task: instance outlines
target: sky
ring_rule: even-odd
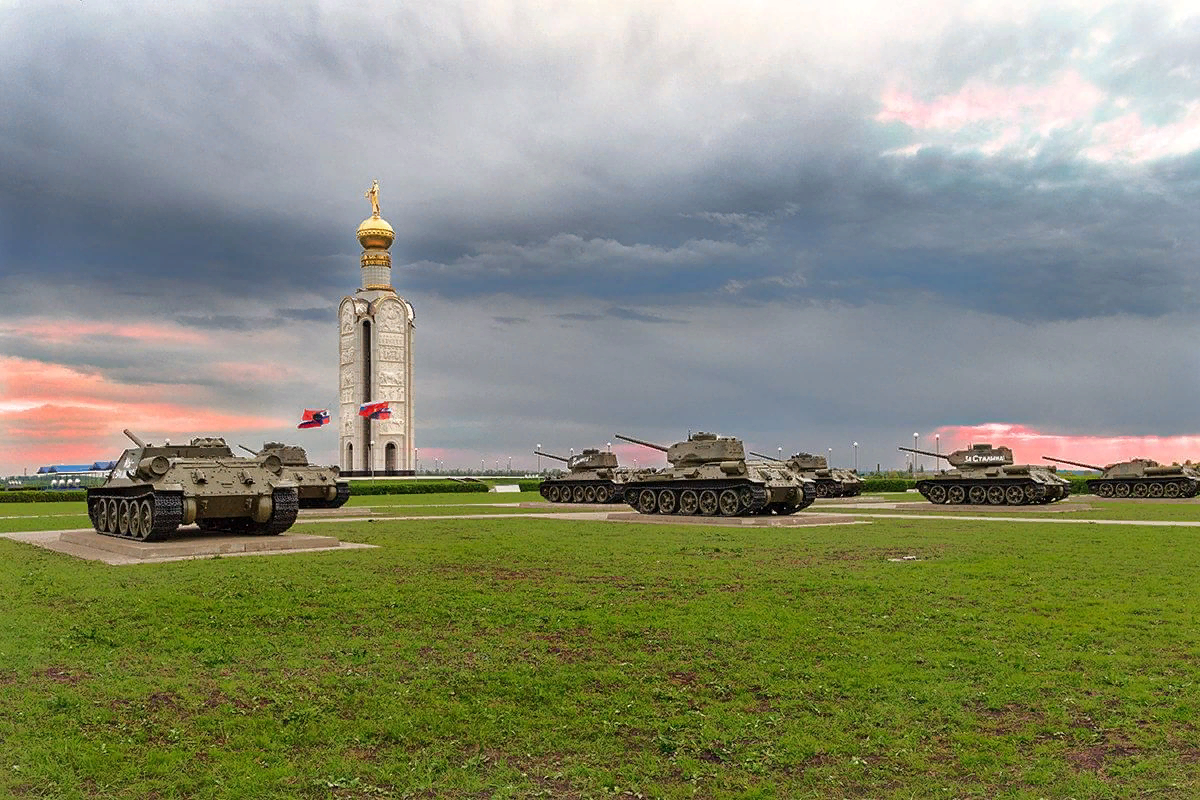
[[[1192,3],[1020,2],[616,2],[195,2],[0,0],[0,474],[116,457],[127,444],[123,427],[151,440],[220,434],[233,444],[281,440],[306,445],[314,462],[336,463],[336,427],[296,430],[303,408],[336,408],[337,303],[360,286],[356,227],[371,211],[363,193],[377,178],[383,216],[394,226],[392,285],[415,306],[415,432],[420,466],[533,468],[535,445],[556,453],[614,443],[622,462],[661,463],[658,452],[614,441],[615,432],[668,444],[701,429],[741,437],[751,450],[827,452],[839,466],[903,467],[902,445],[947,451],[978,441],[1009,445],[1026,464],[1051,454],[1101,464],[1133,457],[1200,459],[1200,269],[1200,13]]]

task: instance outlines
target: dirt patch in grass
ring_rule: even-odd
[[[41,677],[59,683],[74,685],[91,677],[90,675],[82,671],[73,672],[65,667],[57,666],[49,666],[33,672],[34,677]]]
[[[1017,704],[1009,704],[999,709],[979,708],[975,711],[981,718],[982,726],[988,733],[997,734],[1008,734],[1018,732],[1030,727],[1043,724],[1045,720],[1045,713]]]
[[[146,708],[150,711],[157,711],[165,709],[177,710],[180,708],[179,697],[175,692],[169,691],[165,692],[156,692],[149,695],[145,702]]]

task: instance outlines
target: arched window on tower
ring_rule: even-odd
[[[354,470],[353,453],[353,443],[347,443],[346,447],[344,463],[347,470]]]
[[[395,442],[388,442],[385,448],[385,462],[384,467],[386,472],[390,474],[396,470],[396,462],[397,448]]]

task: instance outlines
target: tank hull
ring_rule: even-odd
[[[565,476],[561,478],[549,478],[539,483],[539,493],[548,501],[554,503],[578,503],[595,504],[621,502],[624,484],[612,479],[596,477],[592,478],[572,476]]]
[[[1187,475],[1171,475],[1169,476],[1152,476],[1092,479],[1087,481],[1089,491],[1099,496],[1136,499],[1149,498],[1194,498],[1200,488],[1200,479]]]
[[[769,514],[790,515],[810,506],[817,497],[814,482],[789,480],[772,482],[733,477],[712,479],[692,478],[680,478],[669,475],[660,475],[653,478],[626,483],[624,494],[625,501],[638,513],[689,516],[749,516]]]
[[[1069,496],[1069,483],[1055,476],[1054,482],[1040,481],[1028,476],[1015,476],[971,478],[946,475],[918,481],[916,487],[923,497],[935,504],[964,505],[1030,505],[1045,504],[1062,500]]]

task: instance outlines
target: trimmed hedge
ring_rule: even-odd
[[[372,481],[356,480],[350,479],[351,496],[368,495],[416,494],[443,493],[466,493],[487,492],[490,486],[484,482],[443,480]]]
[[[14,490],[0,492],[0,503],[58,502],[77,501],[84,501],[86,497],[86,490]]]
[[[915,487],[916,480],[908,478],[866,477],[863,480],[864,484],[863,489],[864,492],[903,492]]]

